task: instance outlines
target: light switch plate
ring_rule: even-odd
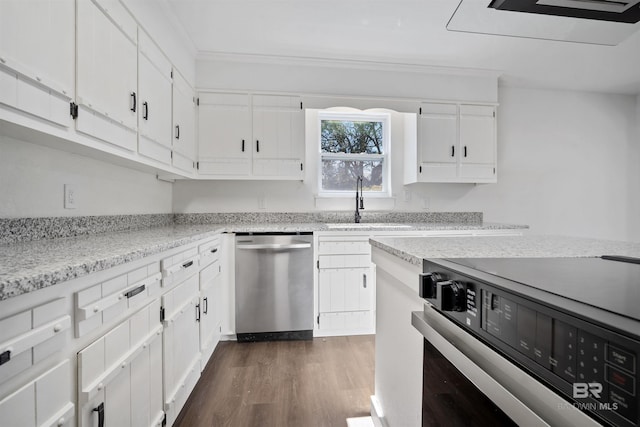
[[[64,209],[77,209],[77,193],[75,185],[71,184],[64,184]]]

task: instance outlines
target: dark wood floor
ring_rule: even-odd
[[[346,426],[346,418],[368,416],[370,411],[370,397],[374,392],[374,336],[361,336],[316,338],[312,341],[284,341],[253,343],[221,342],[218,346],[176,422],[175,427],[223,426],[242,427],[279,427]]]

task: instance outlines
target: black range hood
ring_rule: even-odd
[[[520,12],[588,19],[604,21],[634,24],[640,21],[640,0],[583,0],[493,0],[488,7],[498,10],[506,10],[516,12]]]

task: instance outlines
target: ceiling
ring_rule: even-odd
[[[501,71],[501,83],[511,85],[633,94],[640,94],[640,30],[616,46],[608,46],[447,31],[446,26],[458,5],[459,0],[167,0],[172,11],[200,53],[222,53],[385,62],[389,63],[488,69]]]

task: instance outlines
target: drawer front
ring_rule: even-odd
[[[0,320],[0,382],[5,380],[41,361],[64,348],[69,338],[68,332],[71,326],[71,317],[67,311],[66,298],[61,298]]]
[[[337,241],[322,239],[319,242],[318,251],[319,255],[330,255],[353,254],[371,254],[371,249],[368,236],[365,237],[359,237],[353,240],[345,240]]]
[[[220,244],[220,239],[217,235],[215,238],[198,246],[198,250],[200,257],[200,268],[205,267],[214,262],[219,260]]]
[[[75,410],[71,380],[71,366],[68,360],[63,362],[27,384],[17,391],[0,401],[0,420],[3,426],[18,426],[22,427],[51,426],[70,427],[75,425]]]
[[[199,257],[198,248],[194,247],[194,248],[187,250],[166,258],[161,261],[162,279],[162,286],[168,288],[182,282],[187,278],[196,273],[199,269]]]
[[[75,295],[76,327],[76,336],[80,337],[104,325],[108,325],[122,317],[128,311],[132,311],[143,305],[158,294],[161,286],[161,277],[159,262],[153,262],[78,292]]]
[[[347,254],[343,255],[319,255],[319,268],[322,269],[328,268],[332,269],[337,268],[365,268],[371,266],[371,258],[370,254]]]
[[[216,279],[221,273],[220,263],[217,259],[216,261],[212,263],[208,266],[203,269],[200,273],[200,289],[203,290],[209,287],[214,279]]]

